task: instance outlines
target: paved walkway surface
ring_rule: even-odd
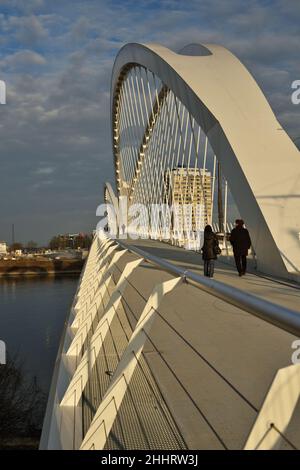
[[[147,364],[187,447],[195,449],[242,449],[278,369],[291,365],[292,345],[295,337],[189,284],[181,284],[165,297],[157,310],[143,353]],[[300,304],[300,289],[292,284],[279,282],[252,274],[240,278],[232,266],[218,260],[215,279],[298,311]],[[125,309],[128,319],[132,312],[141,312],[154,286],[158,283],[173,278],[170,274],[147,263],[143,263],[130,277],[131,286],[126,292],[126,304]],[[131,240],[127,243],[192,271],[203,273],[201,255],[154,240]],[[300,449],[300,411],[298,406],[292,421],[284,434]],[[279,448],[291,448],[288,443],[279,439]],[[128,254],[127,260],[134,255]]]
[[[237,272],[233,264],[232,257],[221,256],[216,263],[214,278],[220,281],[278,304],[300,312],[300,284],[282,280],[276,280],[268,277],[262,274],[249,273],[245,276],[239,277]],[[199,274],[203,274],[203,264],[201,254],[155,240],[129,240],[121,241],[128,245],[134,246],[158,257],[165,259],[174,264],[190,270]],[[248,263],[251,265],[251,258]]]
[[[75,311],[70,314],[69,325],[73,325],[74,313],[77,327],[68,328],[62,352],[52,410],[47,418],[48,427],[51,418],[51,431],[47,448],[79,448],[83,438],[89,440],[87,446],[119,450],[134,449],[243,449],[278,370],[290,366],[294,336],[204,291],[193,283],[187,283],[156,265],[148,262],[130,250],[117,254],[121,246],[104,246],[96,238],[81,281]],[[252,274],[239,278],[234,268],[218,259],[215,276],[217,280],[298,311],[300,291],[298,286]],[[281,433],[276,431],[276,448],[300,448],[300,398],[287,429],[280,429],[281,417],[291,397],[290,379],[285,381],[289,391],[281,397],[282,384],[270,407],[272,420]],[[182,267],[199,273],[203,271],[201,255],[157,241],[128,241],[127,243]],[[75,385],[76,393],[82,393],[79,406],[58,406],[72,378],[76,377]],[[83,343],[72,356],[66,355],[72,341],[78,341],[82,335]],[[87,375],[85,365],[85,357],[89,368]],[[99,267],[104,270],[104,277],[100,275]],[[165,286],[172,287],[166,295]],[[294,387],[299,394],[300,383]]]

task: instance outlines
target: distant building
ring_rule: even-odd
[[[7,254],[7,246],[6,242],[2,241],[0,241],[0,255],[4,255]]]
[[[165,174],[165,202],[176,209],[172,224],[173,234],[175,238],[177,236],[179,244],[184,244],[186,240],[190,238],[191,232],[196,233],[204,230],[205,225],[211,223],[212,209],[212,182],[211,173],[205,169],[180,167],[169,170]]]
[[[89,249],[93,237],[89,234],[81,233],[75,233],[71,234],[67,233],[68,234],[60,234],[53,237],[50,241],[49,246],[52,250],[85,249]]]
[[[72,234],[63,234],[59,235],[60,239],[65,242],[65,247],[68,248],[72,248],[72,249],[76,248],[76,241],[80,236],[80,234],[79,233],[76,233]]]

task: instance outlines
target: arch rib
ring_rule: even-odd
[[[159,45],[128,44],[121,49],[115,61],[112,79],[112,104],[114,153],[118,191],[120,192],[118,133],[118,93],[124,76],[133,64],[144,67],[159,77],[165,87],[171,90],[186,107],[207,135],[213,150],[222,165],[223,171],[237,205],[251,232],[252,240],[258,259],[258,268],[262,271],[285,277],[291,277],[289,273],[300,273],[300,246],[299,242],[300,222],[300,166],[299,151],[277,121],[265,97],[253,78],[236,57],[223,47],[215,45],[205,45],[199,48],[198,55],[177,54],[166,48]],[[138,162],[143,158],[142,142]]]

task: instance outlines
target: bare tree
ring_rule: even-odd
[[[37,384],[36,379],[30,380],[26,378],[21,366],[17,361],[8,358],[6,365],[0,366],[0,448],[9,447],[11,442],[17,438],[33,438],[38,439],[40,433],[45,406],[45,395],[39,388]]]

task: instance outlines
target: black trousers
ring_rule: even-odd
[[[214,259],[210,259],[208,260],[204,260],[204,276],[210,277],[212,278],[214,274]]]
[[[247,259],[246,255],[234,254],[235,264],[236,262],[237,271],[240,273],[245,273],[247,268]]]

